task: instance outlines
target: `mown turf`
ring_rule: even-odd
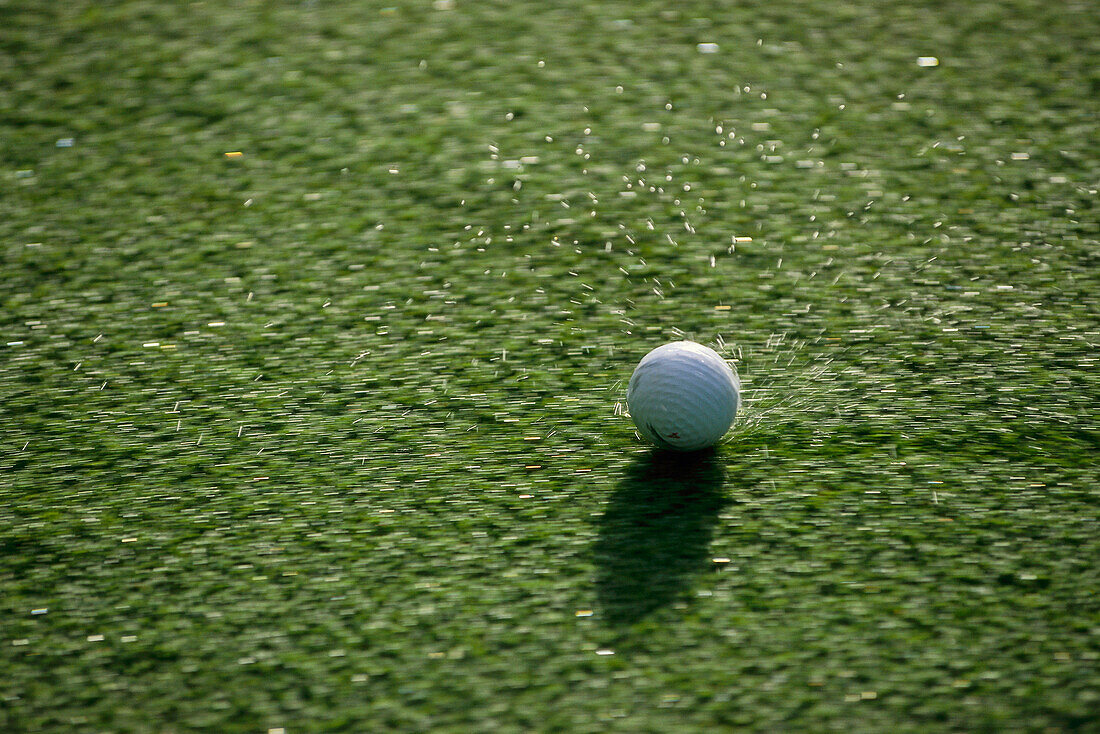
[[[0,729],[7,731],[703,731],[1064,731],[1100,729],[1100,516],[1097,345],[1100,341],[1100,18],[1091,2],[768,3],[666,2],[40,2],[0,0]],[[620,405],[632,365],[655,344],[685,336],[719,347],[740,368],[747,404],[728,443],[701,458],[664,457],[641,445]]]

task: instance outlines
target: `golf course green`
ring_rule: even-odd
[[[1100,724],[1100,15],[1090,0],[931,0],[921,3],[768,1],[211,0],[0,0],[0,732],[274,732],[1097,732]],[[735,366],[743,385],[741,412],[723,443],[704,454],[666,455],[639,439],[626,409],[625,388],[637,360],[658,345],[685,338],[710,346]]]

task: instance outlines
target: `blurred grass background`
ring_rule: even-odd
[[[0,0],[0,691],[0,727],[7,731],[669,731],[738,728],[761,731],[1085,731],[1100,727],[1100,504],[1097,419],[1100,267],[1100,19],[1092,2],[648,2],[201,2]],[[687,460],[655,454],[638,441],[621,403],[632,365],[654,345],[686,336],[718,348],[739,367],[747,402],[729,441],[712,455]]]

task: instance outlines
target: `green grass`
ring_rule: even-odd
[[[7,731],[714,731],[1094,731],[1100,728],[1100,370],[1100,117],[1100,18],[1090,2],[769,3],[667,2],[408,2],[0,2],[0,729]],[[728,442],[704,457],[668,458],[643,446],[621,408],[631,367],[653,345],[684,336],[715,346],[738,365],[747,404]]]

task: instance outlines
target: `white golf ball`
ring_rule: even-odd
[[[627,400],[631,416],[640,433],[659,448],[683,451],[696,451],[716,444],[731,426],[740,403],[740,381],[725,360],[711,348],[689,341],[667,343],[652,350],[639,362],[631,377],[627,392]]]

